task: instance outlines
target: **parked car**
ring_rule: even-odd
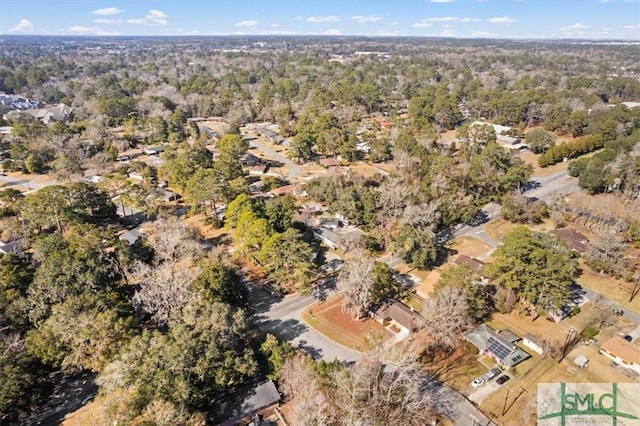
[[[633,339],[632,336],[628,335],[625,335],[623,338],[624,340],[628,342],[632,342]]]
[[[493,368],[487,371],[482,377],[485,381],[488,381],[499,375],[502,371],[500,368],[496,367]]]
[[[476,379],[472,381],[471,385],[474,387],[478,387],[484,383],[484,379],[482,378],[476,378]]]
[[[502,375],[504,376],[499,377],[496,381],[497,384],[501,385],[505,383],[510,380],[510,377],[506,375]]]

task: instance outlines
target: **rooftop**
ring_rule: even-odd
[[[409,330],[417,329],[421,324],[422,320],[421,315],[402,303],[394,300],[390,300],[383,303],[375,309],[374,313],[379,317],[383,319],[390,319],[394,321]]]
[[[582,253],[586,251],[589,246],[589,242],[588,238],[575,229],[564,228],[560,229],[556,229],[549,232],[556,235],[561,239],[565,241],[571,248],[577,252]]]
[[[481,324],[469,333],[465,334],[465,338],[475,346],[482,352],[487,352],[494,356],[499,363],[506,367],[512,367],[529,358],[529,354],[515,345],[515,341],[519,340],[518,336],[508,330],[501,330],[497,331],[484,324]]]
[[[640,365],[640,346],[634,344],[625,340],[619,336],[614,336],[601,345],[601,349],[629,363]]]

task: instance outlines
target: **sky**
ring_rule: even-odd
[[[453,37],[466,38],[554,39],[568,38],[640,40],[640,0],[180,0],[114,0],[0,0],[0,34],[87,35],[339,35]]]

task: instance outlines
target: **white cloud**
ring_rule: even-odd
[[[167,25],[167,16],[164,12],[157,10],[153,9],[148,12],[150,13],[141,18],[128,19],[127,23],[132,24],[155,25]]]
[[[258,22],[254,20],[245,20],[235,23],[234,25],[238,27],[249,28],[250,28],[254,27],[258,25]]]
[[[493,24],[510,24],[516,22],[515,20],[509,17],[493,17],[489,19],[489,22]]]
[[[14,27],[8,30],[8,32],[24,33],[28,33],[33,31],[34,29],[33,23],[26,19],[21,19],[19,23]]]
[[[273,23],[269,25],[271,28],[275,28],[279,27],[279,24],[275,23]]]
[[[119,9],[115,7],[110,7],[106,8],[102,8],[95,10],[90,13],[97,15],[116,15],[122,12],[122,9]]]
[[[340,19],[336,16],[331,15],[327,16],[311,16],[306,19],[307,22],[315,23],[334,22],[338,22],[339,20]]]
[[[640,24],[636,25],[627,25],[623,27],[626,29],[640,29]]]
[[[440,34],[440,36],[445,37],[451,37],[455,36],[455,32],[454,31],[449,29],[444,29]]]
[[[499,34],[489,32],[481,31],[477,32],[475,32],[471,34],[471,37],[478,38],[486,38],[497,37],[498,35]]]
[[[338,29],[331,29],[324,31],[323,35],[340,35],[342,34],[340,30]]]
[[[379,31],[378,34],[380,36],[388,37],[399,36],[401,32],[397,31]]]
[[[77,34],[98,35],[117,35],[118,33],[106,31],[99,27],[74,26],[73,26],[68,29],[69,31]]]
[[[430,22],[442,22],[457,21],[461,18],[456,17],[447,16],[445,17],[428,18],[423,21]]]
[[[465,17],[459,18],[461,17],[446,16],[444,17],[425,18],[418,22],[413,24],[412,27],[419,28],[430,27],[432,22],[460,22],[464,23],[473,22],[481,22],[481,20],[476,18]]]
[[[104,24],[121,24],[122,22],[122,20],[117,19],[103,18],[99,18],[94,20],[95,23]]]
[[[577,23],[560,28],[559,29],[560,32],[568,32],[576,30],[588,29],[590,27],[579,22]]]
[[[352,19],[362,24],[365,23],[374,23],[380,21],[382,18],[375,15],[363,16],[360,15],[356,16],[352,16]]]

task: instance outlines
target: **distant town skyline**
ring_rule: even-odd
[[[250,0],[173,1],[165,0],[116,1],[40,0],[20,1],[0,0],[0,34],[83,35],[112,36],[121,35],[340,35],[534,39],[609,39],[640,40],[640,0],[371,0],[367,1],[329,0],[320,1]]]

